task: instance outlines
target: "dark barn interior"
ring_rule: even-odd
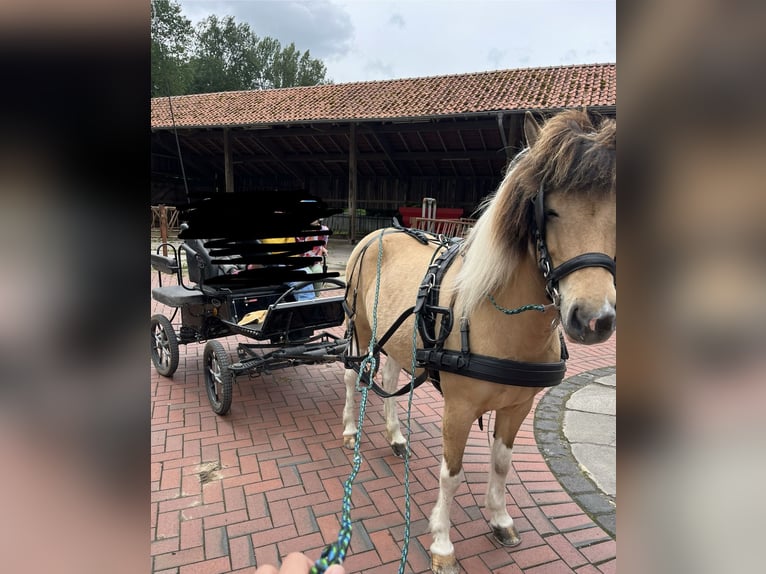
[[[596,114],[616,116],[616,67],[613,63],[499,71],[445,76],[280,89],[192,95],[152,99],[152,176],[151,205],[178,205],[187,201],[184,173],[190,199],[229,191],[258,193],[300,189],[322,198],[332,207],[350,210],[360,219],[387,221],[403,206],[420,207],[423,198],[435,198],[438,208],[463,208],[463,217],[470,217],[485,196],[496,189],[511,158],[523,148],[523,117],[528,109],[541,119],[565,108],[584,107]]]

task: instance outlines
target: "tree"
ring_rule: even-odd
[[[182,15],[180,5],[169,0],[152,0],[151,7],[151,93],[153,97],[165,95],[176,95],[186,93],[189,78],[188,61],[188,54],[193,38],[193,30],[191,22]]]
[[[236,24],[233,17],[229,16],[219,20],[214,14],[197,24],[196,38],[190,64],[192,78],[189,87],[189,93],[196,93],[250,89],[258,88],[261,72],[257,56],[259,40],[246,23]]]
[[[247,23],[236,23],[232,16],[220,18],[212,14],[192,28],[191,22],[182,15],[180,5],[170,0],[152,0],[152,96],[304,86],[330,82],[326,78],[326,67],[321,60],[311,58],[309,51],[302,52],[292,43],[283,50],[279,41],[270,37],[259,39]]]

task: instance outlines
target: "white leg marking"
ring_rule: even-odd
[[[355,386],[357,375],[352,369],[346,369],[344,375],[344,380],[346,388],[346,392],[345,403],[343,413],[343,421],[344,431],[343,429],[344,444],[353,447],[353,443],[349,444],[345,442],[351,437],[355,437],[357,431],[355,409]]]
[[[485,505],[490,514],[490,525],[508,529],[513,525],[513,521],[507,511],[505,492],[507,475],[510,467],[512,453],[512,449],[505,446],[501,439],[495,439],[492,446],[490,471]]]
[[[397,444],[403,445],[407,442],[401,432],[396,399],[394,398],[384,399],[384,409],[386,424],[386,437],[390,445]],[[382,385],[385,391],[390,393],[396,390],[398,380],[401,369],[400,365],[395,361],[389,357],[387,357],[381,369]]]
[[[442,457],[440,476],[440,488],[438,498],[430,517],[430,530],[433,536],[434,540],[430,547],[430,553],[444,556],[453,555],[454,549],[449,536],[450,524],[449,515],[452,502],[456,491],[463,480],[464,474],[462,468],[457,475],[450,477],[446,464]]]

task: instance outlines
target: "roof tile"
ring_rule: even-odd
[[[223,92],[172,97],[172,109],[177,127],[216,127],[230,125],[266,125],[316,121],[341,121],[366,119],[389,120],[427,116],[436,116],[530,109],[553,109],[576,106],[616,106],[616,63],[504,70],[453,75],[262,90]],[[173,126],[167,96],[151,100],[151,124],[156,130]]]

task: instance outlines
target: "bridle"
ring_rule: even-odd
[[[545,241],[545,233],[546,229],[545,220],[543,183],[541,182],[538,192],[531,199],[534,206],[535,224],[536,228],[534,233],[538,257],[538,265],[546,282],[546,293],[558,308],[560,301],[560,295],[558,289],[559,281],[564,277],[580,269],[591,267],[601,267],[607,269],[616,280],[616,263],[615,259],[603,253],[591,252],[580,254],[554,267]]]

